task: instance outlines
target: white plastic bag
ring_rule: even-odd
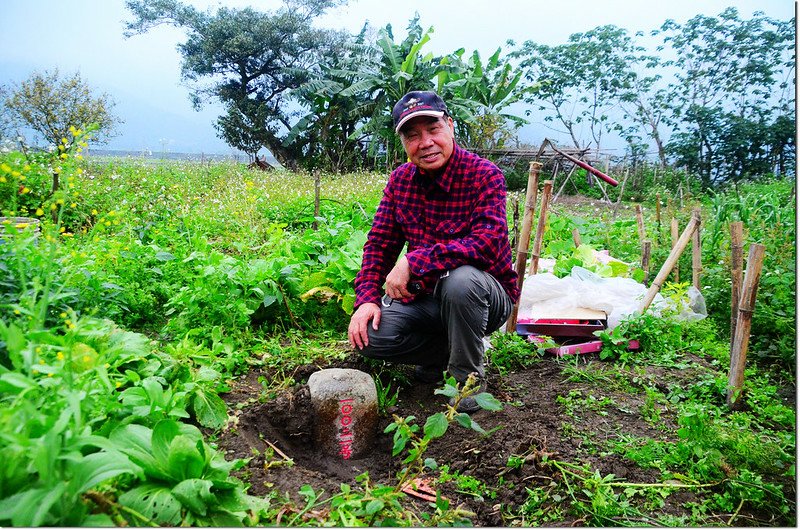
[[[608,329],[614,329],[625,317],[638,312],[647,291],[646,287],[632,279],[619,277],[603,278],[582,267],[573,267],[570,276],[560,279],[550,273],[537,274],[526,278],[523,284],[519,305],[518,320],[541,318],[537,315],[554,315],[562,312],[567,316],[573,308],[586,308],[606,312]],[[671,307],[661,294],[657,293],[651,306],[654,312],[658,313],[667,307],[675,311],[678,319],[693,321],[706,317],[705,303],[701,293],[693,288],[689,288],[689,300],[684,299],[680,301],[681,307]]]

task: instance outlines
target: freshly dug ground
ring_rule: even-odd
[[[617,385],[605,384],[612,364],[599,360],[597,353],[573,358],[546,357],[528,369],[502,376],[492,367],[488,372],[488,391],[505,404],[501,412],[479,411],[471,417],[489,433],[487,437],[453,424],[444,436],[432,442],[424,456],[449,467],[448,474],[474,477],[477,481],[441,480],[440,472],[426,470],[425,478],[453,507],[460,506],[474,513],[470,522],[475,526],[507,526],[516,525],[577,526],[598,524],[571,514],[568,478],[548,462],[554,460],[586,466],[603,478],[612,473],[616,482],[657,485],[663,481],[657,468],[640,468],[635,462],[607,450],[608,443],[623,436],[674,441],[677,426],[667,404],[646,402],[646,392],[621,391]],[[254,371],[234,382],[231,392],[223,396],[236,414],[236,422],[217,437],[217,446],[229,458],[250,459],[239,475],[252,486],[248,492],[259,497],[277,491],[301,507],[306,503],[297,491],[306,483],[327,496],[339,493],[342,482],[358,487],[355,477],[368,470],[371,484],[396,485],[404,456],[391,457],[392,434],[382,434],[394,414],[400,417],[414,416],[420,428],[429,415],[445,410],[446,397],[434,394],[437,384],[411,383],[401,386],[397,403],[381,418],[373,451],[363,458],[346,460],[324,455],[313,446],[313,414],[306,380],[311,373],[322,368],[354,368],[373,374],[376,369],[352,352],[345,360],[324,366],[305,365],[292,374],[298,385],[266,395],[260,379],[272,380],[272,374]],[[692,357],[681,370],[654,366],[630,371],[631,381],[647,381],[664,392],[676,386],[686,388],[709,368],[705,359]],[[663,516],[690,516],[700,493],[691,489],[671,489],[652,520],[620,519],[623,525],[650,526]],[[755,526],[793,526],[794,518],[782,520],[750,508],[746,503],[735,513],[706,514],[704,521],[714,525]],[[544,501],[537,503],[540,516],[531,512],[525,520],[517,514],[529,498],[529,488],[545,492]],[[782,486],[785,498],[795,503],[795,483],[790,477],[764,477]],[[407,507],[418,512],[433,512],[432,503],[408,496]],[[508,466],[511,455],[524,459],[520,467]],[[578,489],[574,495],[591,505],[591,501]],[[571,406],[563,399],[571,395],[580,406]],[[411,367],[397,367],[410,378]],[[794,401],[793,389],[788,389],[787,402]],[[292,459],[293,465],[283,465],[284,457]],[[603,526],[616,526],[613,519]],[[647,421],[642,411],[650,410]]]

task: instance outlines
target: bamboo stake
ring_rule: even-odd
[[[547,179],[544,183],[539,214],[539,218],[531,257],[531,263],[529,269],[529,275],[533,275],[537,273],[542,241],[547,217],[549,201],[552,193],[553,182]]]
[[[640,312],[643,314],[652,302],[663,283],[677,262],[681,254],[687,245],[692,235],[697,228],[700,221],[698,217],[693,214],[688,224],[675,245],[669,255],[647,292],[640,308]]]
[[[651,241],[647,240],[642,243],[642,257],[641,264],[644,274],[643,284],[647,285],[649,278],[649,274],[651,254]]]
[[[527,186],[523,220],[518,242],[515,269],[517,273],[517,287],[521,289],[524,278],[524,274],[529,252],[530,236],[533,219],[536,204],[538,189],[538,176],[543,164],[537,162],[531,161],[529,165],[529,174]],[[512,312],[506,324],[506,331],[511,332],[515,330],[518,311],[518,303],[513,306]]]
[[[671,221],[671,248],[674,248],[676,245],[678,240],[679,228],[678,222],[676,218],[672,216]],[[679,266],[676,261],[676,265],[674,269],[674,282],[677,283],[679,282]]]
[[[657,234],[657,242],[660,246],[661,242],[662,221],[661,218],[661,198],[659,193],[656,197],[656,212]]]
[[[732,281],[731,298],[730,344],[733,351],[734,339],[739,306],[739,301],[741,293],[743,270],[743,222],[737,221],[730,224],[731,246],[731,277]]]
[[[646,237],[644,225],[643,214],[641,205],[637,204],[635,209],[638,233],[639,237],[640,245],[645,241]]]
[[[572,232],[573,242],[576,248],[580,246],[581,244],[581,239],[580,234],[578,228],[573,228]]]
[[[742,402],[741,398],[744,376],[744,372],[753,312],[765,253],[765,246],[760,244],[751,244],[749,250],[746,271],[740,300],[736,325],[736,331],[731,352],[731,361],[726,402],[730,408],[737,409]]]
[[[694,287],[699,290],[701,289],[700,278],[702,271],[702,254],[701,243],[700,224],[699,224],[693,235],[692,242],[692,282]],[[701,212],[699,207],[693,209],[693,215],[697,217],[699,222],[701,218]]]
[[[314,177],[314,221],[312,224],[312,229],[317,232],[318,228],[318,220],[320,213],[320,206],[321,198],[320,200],[321,182],[320,171],[316,168],[313,173]]]
[[[513,194],[511,198],[512,216],[513,235],[512,240],[512,248],[517,248],[518,244],[519,236],[519,195]]]

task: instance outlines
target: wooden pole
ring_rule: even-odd
[[[657,242],[660,246],[661,240],[662,223],[661,216],[661,200],[660,193],[657,193],[656,198],[656,212],[657,234]]]
[[[645,230],[644,226],[643,213],[641,205],[637,204],[635,209],[638,233],[640,245],[642,245],[646,238]]]
[[[529,174],[527,186],[523,220],[518,242],[515,269],[517,273],[517,287],[521,289],[528,257],[528,251],[530,243],[530,236],[533,218],[535,209],[538,190],[538,176],[543,164],[537,162],[531,161],[529,165]],[[518,311],[518,303],[513,306],[512,313],[506,325],[506,331],[511,332],[515,330]]]
[[[692,235],[697,228],[700,222],[699,218],[693,214],[689,222],[661,268],[653,282],[649,288],[640,307],[640,312],[643,314],[652,302],[666,278],[674,267]]]
[[[552,192],[553,182],[548,180],[544,182],[539,214],[539,218],[531,256],[531,261],[529,269],[529,275],[533,275],[537,273],[543,235],[546,223],[549,202]]]
[[[692,240],[692,282],[694,287],[699,290],[701,289],[700,278],[702,271],[702,254],[701,243],[700,224],[699,224],[693,235]],[[693,209],[693,214],[700,222],[701,216],[701,212],[699,207]]]
[[[744,372],[753,312],[765,253],[765,246],[760,244],[751,244],[749,250],[746,272],[739,304],[735,336],[731,353],[731,361],[726,402],[731,409],[738,409],[742,402],[741,398],[744,376]]]
[[[573,228],[572,230],[572,234],[573,242],[576,248],[580,246],[581,244],[581,239],[580,234],[578,228]]]
[[[645,240],[642,245],[642,256],[641,265],[644,275],[643,284],[647,285],[649,278],[649,274],[651,254],[651,241]]]
[[[321,180],[320,171],[316,168],[313,173],[314,177],[314,221],[312,224],[312,229],[316,232],[318,229],[318,219],[320,214],[320,210]]]
[[[673,216],[671,219],[671,224],[670,228],[671,232],[671,248],[674,249],[677,243],[679,235],[679,227],[677,219]],[[677,261],[674,270],[674,282],[677,283],[679,282],[679,267]]]
[[[739,301],[741,294],[743,271],[743,222],[737,221],[730,224],[731,246],[731,277],[732,281],[731,298],[730,344],[733,351],[734,339],[739,306]]]

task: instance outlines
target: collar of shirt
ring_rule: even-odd
[[[453,180],[453,176],[456,172],[461,160],[464,156],[464,152],[454,141],[454,148],[450,158],[443,172],[442,172],[432,180],[417,167],[415,169],[414,178],[424,189],[429,190],[434,185],[438,186],[442,191],[449,192]]]

